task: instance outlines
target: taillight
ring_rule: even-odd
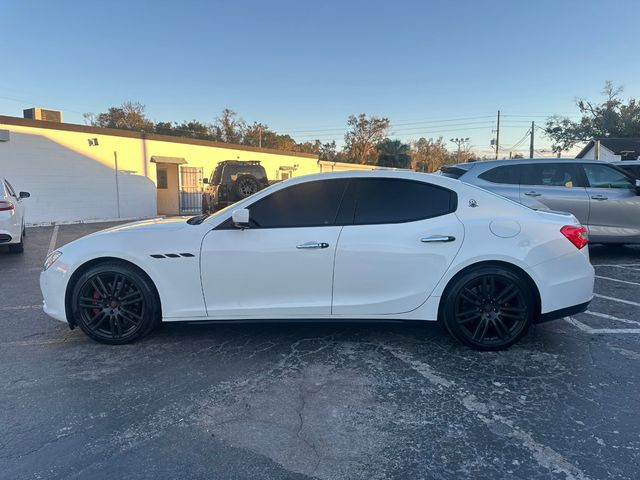
[[[8,201],[0,201],[0,211],[7,211],[12,210],[15,208],[13,203]]]
[[[585,246],[589,243],[588,233],[586,228],[582,226],[571,225],[567,225],[562,227],[560,231],[567,239],[579,249],[583,248]]]

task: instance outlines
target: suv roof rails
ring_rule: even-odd
[[[217,163],[219,164],[217,165],[260,165],[261,161],[255,160],[249,160],[245,161],[239,160],[225,160]]]

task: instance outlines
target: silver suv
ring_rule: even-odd
[[[442,167],[440,173],[489,190],[532,208],[569,212],[575,215],[581,223],[588,228],[593,243],[640,243],[640,182],[627,172],[603,161],[576,159],[530,159],[526,160],[504,160],[475,162]]]

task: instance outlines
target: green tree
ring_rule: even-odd
[[[84,114],[84,118],[93,126],[128,130],[143,130],[152,131],[153,127],[153,122],[145,116],[145,105],[138,102],[128,101],[117,107],[110,107],[107,112],[100,113],[96,115],[90,113]]]
[[[387,136],[390,126],[390,122],[388,118],[382,118],[374,116],[368,118],[364,113],[357,116],[351,115],[347,120],[348,130],[344,137],[345,141],[345,152],[348,158],[353,162],[366,164],[375,162],[377,157],[376,145],[384,140]]]
[[[603,90],[604,100],[600,103],[595,103],[581,98],[575,101],[582,118],[578,121],[573,121],[566,117],[554,116],[548,119],[545,126],[545,134],[553,141],[552,150],[558,154],[571,148],[577,143],[590,140],[595,137],[640,137],[640,102],[632,98],[625,102],[621,97],[624,88],[614,85],[611,81],[607,81]]]
[[[241,144],[243,139],[246,128],[245,122],[237,116],[236,112],[228,108],[225,108],[220,116],[216,120],[212,128],[213,138],[215,140],[226,143]]]
[[[386,138],[377,144],[376,147],[377,156],[376,165],[385,167],[400,168],[409,168],[411,163],[410,146],[401,142],[400,140],[393,140]]]
[[[337,149],[336,142],[334,141],[322,143],[319,148],[319,159],[326,161],[337,161]]]
[[[422,172],[433,172],[437,170],[449,160],[450,154],[447,150],[445,140],[441,137],[437,139],[427,138],[421,138],[412,145],[411,153],[412,159],[411,166],[414,170]]]

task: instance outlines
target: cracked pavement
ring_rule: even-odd
[[[457,344],[437,325],[383,324],[167,325],[138,344],[116,347],[100,345],[41,313],[38,275],[51,238],[52,227],[29,228],[27,250],[23,256],[0,253],[2,284],[0,303],[0,479],[153,479],[158,478],[215,479],[395,479],[511,478],[516,479],[634,479],[640,467],[640,369],[640,247],[590,249],[599,277],[591,313],[534,327],[521,343],[504,352],[475,352]],[[58,246],[106,225],[61,225],[58,235]]]

